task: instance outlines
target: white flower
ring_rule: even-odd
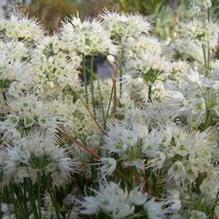
[[[169,73],[170,71],[171,66],[169,62],[167,61],[166,61],[165,57],[160,57],[162,56],[146,53],[140,57],[129,61],[126,66],[127,72],[133,74],[132,72],[137,73],[141,73],[145,79],[145,80],[151,82],[149,83],[154,83],[162,73]]]
[[[141,193],[136,189],[134,190],[129,193],[125,189],[125,191],[120,188],[118,184],[111,182],[110,183],[106,183],[106,185],[100,185],[100,190],[95,192],[98,194],[95,196],[91,196],[85,197],[81,204],[82,204],[82,208],[81,213],[90,215],[93,214],[97,214],[100,212],[106,213],[115,219],[121,219],[131,215],[134,213],[135,205],[143,205],[147,198],[148,197]]]
[[[115,159],[113,158],[108,157],[106,158],[101,158],[101,162],[100,160],[102,166],[100,168],[101,173],[103,176],[104,177],[110,175],[108,176],[112,175],[112,174],[116,169],[117,163]]]
[[[11,15],[9,19],[1,19],[0,22],[0,31],[4,33],[5,34],[4,38],[7,40],[9,40],[13,39],[19,41],[24,40],[27,44],[28,46],[28,43],[34,43],[39,40],[40,40],[43,35],[43,33],[42,29],[36,21],[32,19],[29,19],[25,17],[20,17],[13,15]]]
[[[74,50],[81,54],[85,56],[89,55],[94,56],[100,54],[104,55],[115,54],[115,48],[110,39],[110,35],[109,34],[103,27],[100,22],[94,19],[93,21],[86,20],[82,22],[78,17],[72,17],[69,21],[64,23],[62,29],[61,34],[61,38],[65,43],[67,48],[71,50]]]
[[[58,36],[54,35],[52,36],[48,36],[41,39],[33,53],[33,61],[32,59],[34,69],[37,73],[37,83],[41,86],[42,92],[45,95],[53,94],[58,92],[58,90],[62,91],[66,86],[70,86],[73,89],[80,90],[80,86],[79,73],[78,69],[81,63],[81,58],[74,50],[70,50],[70,48],[66,48],[65,43],[61,40],[60,40]]]
[[[151,219],[161,219],[165,218],[165,215],[163,211],[163,203],[161,202],[156,202],[153,198],[149,200],[145,203],[144,208],[146,210],[148,218]]]
[[[129,15],[121,14],[113,12],[105,11],[105,13],[99,17],[102,19],[104,27],[108,30],[109,30],[111,35],[113,39],[117,41],[121,38],[133,37],[141,35],[148,35],[149,31],[151,30],[151,26],[149,22],[143,17],[139,15]]]
[[[53,115],[48,112],[46,108],[41,101],[37,99],[34,95],[28,95],[18,99],[14,101],[9,104],[10,108],[10,112],[3,121],[0,121],[0,130],[3,135],[3,139],[8,142],[14,139],[19,138],[23,136],[28,132],[38,131],[39,132],[49,136],[52,138],[55,138],[59,128],[59,126],[62,122],[60,117]]]
[[[45,136],[41,136],[38,134],[33,134],[31,135],[16,141],[13,146],[7,147],[3,150],[4,157],[3,166],[3,173],[5,182],[10,181],[17,183],[18,182],[22,182],[24,178],[30,178],[34,183],[38,173],[43,174],[43,172],[51,176],[53,181],[52,182],[53,185],[60,185],[66,182],[69,178],[71,173],[78,170],[78,163],[67,156],[67,154],[63,148],[59,148],[56,144],[55,141],[50,138],[45,138]]]

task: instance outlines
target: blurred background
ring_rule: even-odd
[[[149,16],[152,20],[156,22],[155,30],[160,37],[165,37],[173,33],[176,28],[179,21],[185,17],[187,12],[187,7],[191,0],[0,0],[0,3],[6,16],[14,10],[19,10],[30,17],[33,17],[38,19],[50,33],[57,31],[60,25],[62,20],[74,14],[78,14],[82,19],[89,17],[95,17],[105,9],[112,10],[127,12],[137,12]],[[219,16],[219,0],[213,0],[214,7],[216,16]]]

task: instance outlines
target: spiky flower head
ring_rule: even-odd
[[[93,20],[89,20],[81,21],[79,17],[73,17],[68,21],[66,21],[63,25],[61,32],[61,39],[66,43],[66,47],[76,51],[80,54],[84,56],[107,55],[116,53],[115,52],[115,48],[111,41],[109,33],[105,30],[99,21],[94,19]]]
[[[45,136],[40,136],[39,133],[34,133],[19,140],[14,143],[14,145],[6,147],[1,153],[5,154],[4,155],[4,159],[2,164],[3,168],[4,183],[11,182],[17,183],[22,182],[25,178],[29,178],[34,184],[37,180],[37,177],[45,175],[51,177],[53,185],[60,185],[66,182],[74,171],[78,170],[78,162],[74,161],[69,157],[64,149],[56,145],[55,141],[50,138],[45,138]]]
[[[1,19],[0,22],[0,38],[6,41],[10,40],[23,41],[28,45],[32,45],[32,43],[36,43],[39,39],[40,40],[43,35],[43,33],[42,29],[39,25],[36,20],[30,19],[26,17],[11,15],[9,19]]]
[[[104,15],[99,16],[102,21],[105,28],[110,32],[111,36],[117,43],[123,39],[127,39],[129,37],[136,37],[142,35],[148,35],[151,29],[151,26],[147,19],[140,15],[135,14],[131,15],[121,14],[114,12],[105,11]]]

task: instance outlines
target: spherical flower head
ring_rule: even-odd
[[[82,22],[78,17],[72,17],[70,20],[64,23],[61,32],[61,39],[66,43],[66,47],[68,47],[76,51],[80,54],[84,56],[95,56],[100,54],[104,55],[115,54],[115,46],[112,44],[109,33],[104,29],[100,22],[94,19],[95,20],[86,20]]]
[[[129,37],[125,40],[124,44],[124,48],[126,59],[128,59],[127,61],[129,61],[129,59],[133,59],[138,57],[139,58],[146,53],[157,55],[161,55],[162,51],[162,49],[161,44],[157,38],[150,37],[146,36],[139,36],[137,40],[133,37]]]
[[[14,139],[14,140],[18,139],[28,133],[35,131],[46,134],[52,138],[55,138],[59,128],[61,122],[61,118],[50,114],[44,106],[42,102],[37,99],[34,95],[28,95],[10,103],[10,113],[6,116],[5,120],[0,122],[0,129],[3,134],[3,138],[7,142],[9,142]]]
[[[30,64],[26,62],[22,62],[20,57],[14,58],[8,53],[7,46],[4,51],[0,52],[0,79],[1,83],[0,87],[4,89],[12,96],[19,96],[22,92],[22,90],[27,90],[33,86],[34,78],[35,80],[35,75]],[[14,89],[16,86],[16,92]],[[22,89],[18,88],[20,87],[21,88],[22,87]],[[13,53],[13,48],[12,51]]]
[[[14,146],[6,147],[3,152],[4,153],[3,172],[6,181],[18,182],[22,182],[24,178],[30,178],[34,182],[36,181],[36,177],[40,174],[44,173],[48,176],[51,176],[53,185],[60,185],[64,183],[69,178],[71,173],[78,170],[78,163],[70,158],[67,154],[64,149],[60,148],[51,138],[46,138],[38,133],[33,134],[25,137],[15,142]]]
[[[201,42],[193,39],[193,40],[189,37],[185,37],[184,35],[179,38],[171,42],[168,53],[174,58],[180,59],[188,61],[192,63],[196,61],[196,62],[203,63],[203,54],[201,44]]]
[[[124,154],[131,148],[135,148],[137,144],[140,137],[141,133],[144,133],[144,129],[142,129],[140,133],[136,132],[138,131],[131,128],[133,127],[128,127],[126,123],[121,124],[117,123],[110,126],[109,129],[108,134],[105,139],[106,141],[106,148],[111,152],[119,154]]]
[[[0,31],[4,33],[3,37],[2,35],[1,37],[5,40],[10,40],[12,39],[18,41],[24,41],[27,45],[29,44],[30,45],[40,40],[43,35],[43,33],[42,29],[36,21],[36,20],[25,18],[27,17],[19,17],[14,15],[10,15],[12,16],[8,19],[1,19],[0,24]]]
[[[145,80],[148,84],[153,84],[158,78],[161,74],[165,75],[169,73],[171,66],[170,62],[166,61],[166,58],[158,55],[148,54],[150,53],[146,53],[139,58],[131,60],[126,64],[127,73],[132,74],[140,73]]]
[[[84,214],[96,214],[100,212],[102,212],[108,214],[112,216],[112,218],[119,219],[125,218],[125,217],[133,215],[135,207],[136,206],[138,206],[143,205],[147,198],[147,195],[145,195],[138,191],[138,189],[135,189],[129,192],[126,190],[121,189],[119,185],[113,182],[108,182],[110,183],[101,184],[99,191],[96,191],[97,195],[95,196],[89,196],[84,198],[84,201],[82,201],[82,208],[81,213]]]
[[[37,81],[43,93],[43,94],[47,95],[57,93],[57,89],[58,90],[62,91],[66,86],[70,86],[73,90],[79,90],[80,88],[79,72],[78,69],[81,63],[81,58],[75,51],[65,47],[65,44],[61,41],[57,35],[48,36],[41,39],[34,51],[32,60],[34,69],[37,73]]]
[[[151,30],[151,26],[150,24],[144,16],[138,15],[132,14],[134,15],[129,15],[121,14],[114,12],[105,11],[104,15],[99,16],[102,21],[105,28],[110,32],[111,36],[117,43],[122,39],[124,39],[130,37],[135,37],[141,35],[148,35],[150,30]]]
[[[184,183],[190,184],[194,182],[199,175],[200,174],[209,172],[209,168],[212,168],[213,156],[214,151],[216,147],[216,141],[213,133],[212,133],[207,130],[203,132],[198,131],[194,131],[190,132],[177,127],[178,126],[172,126],[172,134],[166,134],[171,136],[166,138],[169,139],[166,143],[165,149],[165,153],[170,160],[177,156],[181,157],[172,165],[168,172],[170,179],[174,179],[177,184]],[[170,128],[166,127],[167,131]]]
[[[16,40],[11,40],[13,41],[5,42],[0,42],[0,53],[4,53],[8,60],[8,63],[11,62],[19,61],[22,62],[26,61],[29,57],[28,51],[27,47],[26,47],[24,42],[22,41],[17,42]]]
[[[201,42],[203,45],[207,46],[209,45],[211,49],[213,49],[217,46],[218,42],[218,35],[219,31],[218,24],[211,22],[205,23],[207,22],[203,22],[197,19],[195,19],[182,26],[182,34],[193,40]]]

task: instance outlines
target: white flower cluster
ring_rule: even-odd
[[[42,29],[35,20],[31,20],[27,18],[23,17],[20,17],[13,15],[9,17],[11,18],[9,19],[1,19],[0,24],[0,38],[6,41],[10,40],[23,41],[27,44],[31,43],[35,43],[40,40],[43,33]]]
[[[115,53],[115,48],[112,43],[109,36],[109,32],[106,31],[103,27],[100,22],[96,20],[90,21],[81,21],[80,18],[76,17],[72,17],[72,19],[63,24],[63,27],[61,32],[62,38],[65,43],[67,48],[72,49],[76,51],[80,54],[86,56],[91,55],[96,56],[94,55],[101,54],[106,55]]]

